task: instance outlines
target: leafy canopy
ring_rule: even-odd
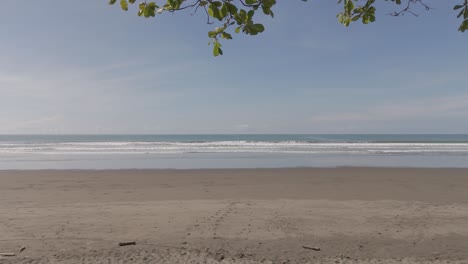
[[[138,16],[149,18],[167,12],[174,12],[187,9],[193,9],[193,14],[202,9],[206,15],[208,24],[215,24],[217,25],[213,30],[208,32],[208,36],[211,40],[209,44],[213,44],[213,56],[223,55],[222,47],[219,39],[232,39],[232,28],[236,34],[242,32],[248,35],[256,35],[266,30],[262,24],[254,22],[254,16],[258,13],[274,18],[274,13],[272,9],[276,3],[276,0],[159,0],[164,3],[149,2],[145,1],[138,4]],[[376,0],[338,0],[338,3],[342,5],[343,9],[337,16],[339,22],[345,26],[349,26],[351,22],[360,21],[364,24],[374,22],[376,10],[375,4]],[[401,6],[401,10],[388,14],[394,16],[399,16],[408,13],[417,16],[411,9],[412,5],[420,5],[427,10],[431,10],[429,6],[425,4],[424,0],[383,0]],[[458,29],[461,33],[468,29],[468,0],[456,0],[460,2],[452,8],[457,11],[457,18],[461,18],[462,22]],[[126,12],[129,8],[129,4],[135,4],[136,0],[120,0],[120,7]],[[109,4],[114,5],[118,0],[109,0]]]

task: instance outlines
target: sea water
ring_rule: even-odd
[[[350,166],[404,167],[468,167],[468,135],[385,135],[381,134],[367,135],[270,135],[260,135],[253,135],[0,135],[0,169],[103,169],[146,168],[252,168],[293,167],[327,167]]]

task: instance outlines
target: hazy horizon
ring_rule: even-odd
[[[153,136],[176,135],[312,135],[310,136],[319,135],[468,135],[468,133],[83,133],[79,134],[73,133],[49,134],[45,133],[29,134],[25,133],[5,134],[0,134],[0,136],[62,136],[60,135],[66,136],[70,135],[71,136],[115,136],[130,136],[134,135],[139,136]]]

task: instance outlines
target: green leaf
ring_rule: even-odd
[[[126,0],[120,0],[120,3],[122,10],[127,11],[128,11],[128,4]]]
[[[224,3],[221,9],[220,10],[220,16],[224,18],[226,15],[227,17],[228,12],[229,12],[227,3]]]
[[[463,5],[455,5],[453,9],[453,10],[457,10],[465,6]]]
[[[460,26],[459,29],[460,32],[465,32],[465,30],[468,30],[468,19],[466,20],[464,20]]]
[[[223,54],[222,50],[221,49],[221,44],[216,40],[214,41],[213,50],[213,54],[215,57]]]
[[[238,9],[235,5],[228,2],[226,2],[226,3],[228,7],[229,13],[234,16],[237,14]]]
[[[180,2],[176,0],[169,0],[167,1],[171,8],[169,9],[178,9],[180,6]]]
[[[222,33],[226,28],[227,27],[216,27],[215,30],[211,31],[208,32],[208,36],[211,38],[215,38],[218,34]]]
[[[252,35],[256,35],[264,31],[264,26],[261,24],[248,24],[244,26],[243,31],[247,34]]]
[[[263,32],[265,29],[263,25],[261,24],[253,24],[252,26],[255,30],[255,31],[259,32]]]
[[[220,11],[216,5],[212,3],[212,5],[211,3],[208,9],[208,13],[210,16],[215,18],[219,20],[220,21],[222,21],[223,17],[221,16]]]
[[[135,0],[129,0],[130,5],[131,4],[133,4],[137,1]]]
[[[115,4],[117,0],[110,0],[109,3],[110,5],[114,5]]]
[[[209,7],[207,11],[209,16],[214,17],[214,13],[213,8]]]
[[[145,13],[146,5],[145,3],[140,3],[139,6],[138,16],[141,16]]]
[[[228,33],[224,32],[222,32],[221,35],[224,39],[232,39],[232,35]]]
[[[347,2],[345,8],[346,13],[350,14],[354,8],[354,4],[352,0],[347,0]]]
[[[155,2],[151,2],[147,4],[144,10],[143,14],[146,18],[150,17],[154,17],[156,13],[156,8],[158,8],[158,7]]]
[[[369,20],[369,16],[368,15],[364,15],[362,19],[362,21],[364,24],[368,24],[370,19]]]
[[[245,10],[241,9],[238,14],[240,22],[243,23],[246,21],[247,17],[247,12]]]
[[[217,34],[217,32],[215,31],[210,31],[209,30],[208,35],[210,38],[214,38]]]
[[[262,10],[265,15],[270,15],[271,13],[271,9],[270,8],[266,6],[262,6]]]

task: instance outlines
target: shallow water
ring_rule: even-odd
[[[0,140],[0,169],[109,169],[132,168],[249,168],[272,167],[321,167],[354,166],[415,167],[468,167],[468,135],[1,135]]]

